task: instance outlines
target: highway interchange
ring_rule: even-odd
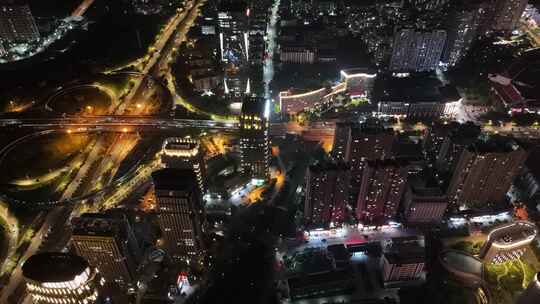
[[[116,128],[120,127],[120,133],[116,135],[113,147],[106,148],[102,138],[98,138],[88,149],[89,155],[77,173],[77,177],[73,179],[62,196],[62,200],[69,199],[81,187],[93,187],[100,178],[100,173],[111,166],[117,166],[129,151],[127,147],[133,146],[134,142],[128,143],[128,127],[149,126],[157,127],[164,126],[186,128],[189,124],[201,126],[211,127],[215,124],[211,121],[203,122],[170,121],[166,122],[151,118],[139,118],[106,117],[78,119],[67,118],[39,119],[1,119],[0,127],[33,128],[49,131],[56,129],[63,129],[68,133],[86,131],[79,128]],[[137,78],[135,84],[129,93],[111,112],[117,115],[122,115],[128,107],[132,106],[133,102],[148,95],[147,89],[149,89],[147,76],[160,76],[164,73],[169,72],[169,63],[172,58],[173,50],[185,40],[185,35],[194,22],[199,13],[199,8],[203,0],[185,2],[184,8],[177,11],[153,46],[154,52],[141,71],[142,77]],[[56,234],[69,235],[66,224],[72,216],[80,213],[80,205],[74,206],[70,204],[52,209],[46,216],[44,223],[31,240],[29,245],[11,274],[8,284],[2,288],[0,299],[0,303],[11,303],[14,298],[8,298],[12,295],[17,298],[16,290],[22,285],[21,269],[22,263],[30,256],[43,249],[64,249],[68,240],[62,239],[54,245],[46,241],[52,230]],[[153,162],[139,167],[129,181],[125,181],[116,187],[106,198],[107,206],[113,206],[117,203],[116,199],[120,199],[142,180],[147,179],[157,163]],[[107,156],[101,157],[100,153],[103,148],[109,149]],[[91,176],[87,176],[91,167],[97,169]],[[4,212],[2,218],[7,221],[11,218]],[[31,300],[26,297],[23,302],[28,304]],[[84,177],[85,183],[81,183]],[[8,254],[13,253],[11,249]],[[15,224],[13,229],[17,229]]]

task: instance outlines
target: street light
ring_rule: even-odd
[[[127,133],[128,131],[128,129],[124,127],[122,130],[123,133]]]

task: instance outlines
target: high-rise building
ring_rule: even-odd
[[[488,203],[499,203],[505,201],[506,195],[514,179],[520,171],[522,166],[525,161],[528,153],[522,148],[512,139],[498,136],[491,137],[493,138],[479,140],[462,151],[452,176],[448,190],[449,200],[453,207],[474,205],[479,207]]]
[[[345,219],[349,196],[348,191],[350,172],[348,167],[342,163],[330,163],[314,165],[309,167],[305,179],[306,189],[304,209],[304,216],[308,224],[321,227],[326,227],[342,223]]]
[[[139,249],[132,230],[125,216],[118,214],[106,213],[108,214],[85,214],[72,220],[72,234],[73,246],[77,254],[87,260],[89,264],[98,269],[103,277],[109,282],[114,282],[123,288],[127,288],[136,281],[136,270],[140,255]]]
[[[205,251],[203,237],[204,237],[205,217],[201,194],[199,188],[196,175],[193,170],[183,169],[166,168],[157,171],[152,174],[155,190],[158,221],[165,243],[165,247],[173,258],[186,261],[197,260],[203,259]]]
[[[356,211],[357,218],[362,222],[379,224],[384,223],[396,216],[401,198],[405,189],[407,178],[407,170],[406,163],[400,160],[378,160],[368,161],[366,166],[363,171],[359,192],[357,200]]]
[[[489,21],[491,24],[494,31],[510,32],[516,29],[519,23],[519,21],[527,5],[528,1],[526,0],[494,0],[496,1],[491,1],[492,5],[492,17]]]
[[[218,34],[219,40],[221,61],[225,66],[225,77],[224,82],[226,94],[239,98],[244,94],[249,93],[249,78],[246,71],[249,67],[250,58],[249,19],[250,11],[247,3],[243,1],[225,0],[221,0],[218,6]]]
[[[356,202],[364,168],[368,160],[376,160],[385,159],[391,157],[392,148],[395,138],[394,130],[383,127],[378,121],[369,121],[358,126],[348,123],[339,123],[336,125],[332,155],[335,160],[349,163],[351,172],[350,189],[350,202]]]
[[[268,130],[269,108],[269,104],[261,97],[245,97],[242,106],[240,118],[240,142],[241,164],[242,172],[249,175],[252,179],[261,180],[267,180],[269,177],[269,164],[270,156]]]
[[[437,181],[432,177],[427,178],[423,177],[417,177],[409,178],[407,189],[405,193],[403,201],[404,208],[404,217],[409,224],[440,223],[448,205],[448,199],[441,189]]]
[[[263,63],[265,50],[265,42],[264,38],[266,34],[266,30],[268,17],[268,10],[272,1],[266,0],[251,0],[249,6],[249,62],[252,64],[259,65]]]
[[[450,67],[455,66],[461,59],[465,57],[467,53],[478,34],[477,30],[478,30],[481,14],[480,8],[476,5],[460,5],[452,8],[447,18],[446,25],[447,37],[445,49],[441,60]]]
[[[394,41],[391,59],[390,60],[390,70],[395,71],[415,71],[420,72],[433,70],[438,66],[444,48],[447,35],[446,30],[421,31],[413,29],[402,29],[396,31],[394,35]]]
[[[438,171],[443,172],[452,171],[460,157],[463,150],[475,142],[476,142],[480,133],[480,127],[471,123],[463,124],[451,123],[449,124],[436,124],[431,127],[426,140],[425,147],[427,155],[431,162],[434,163]]]
[[[28,292],[32,299],[32,303],[37,304],[75,303],[76,304],[89,304],[100,303],[100,291],[105,281],[93,267],[83,258],[72,254],[56,252],[48,252],[34,255],[27,259],[21,268]]]
[[[530,243],[536,238],[538,230],[535,224],[525,221],[518,221],[507,224],[504,224],[495,228],[489,233],[486,241],[480,251],[479,257],[486,262],[498,264],[511,260],[519,259],[525,252],[529,246]]]
[[[201,193],[206,193],[207,186],[206,167],[202,147],[199,140],[190,138],[171,137],[165,140],[162,147],[161,157],[161,161],[164,166],[168,168],[191,169],[195,172]]]
[[[40,38],[40,34],[32,14],[28,5],[23,5],[13,4],[15,5],[5,4],[6,5],[0,3],[0,40],[5,40],[11,42],[25,42],[35,40]]]

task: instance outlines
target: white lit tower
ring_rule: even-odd
[[[168,168],[191,169],[195,172],[200,191],[204,195],[206,192],[207,187],[206,176],[206,167],[202,147],[199,140],[191,138],[172,137],[165,140],[162,147],[161,157],[161,161],[164,166]]]
[[[250,12],[249,7],[246,2],[239,0],[221,0],[218,7],[218,27],[220,50],[220,57],[225,69],[224,85],[226,94],[239,98],[246,93],[250,93],[249,77],[247,75],[246,71],[249,67],[250,57],[249,51],[250,47],[249,38],[249,20]]]

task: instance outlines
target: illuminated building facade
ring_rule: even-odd
[[[348,201],[348,189],[350,174],[349,168],[344,163],[319,164],[309,167],[305,179],[306,188],[304,208],[304,216],[308,224],[319,227],[326,227],[342,223],[345,219],[345,214]]]
[[[220,49],[220,56],[225,68],[225,80],[224,78],[225,93],[240,99],[242,95],[250,92],[249,78],[246,74],[250,60],[249,18],[250,12],[248,5],[243,1],[221,0],[218,6],[218,33]]]
[[[446,44],[442,59],[442,61],[450,67],[454,66],[465,56],[476,38],[481,16],[478,6],[474,5],[468,6],[460,6],[453,8],[448,17],[446,26],[447,36]]]
[[[291,92],[287,91],[280,92],[279,96],[281,113],[282,112],[290,115],[294,115],[306,110],[315,108],[318,105],[322,103],[323,97],[329,93],[325,87],[320,89],[300,94],[292,94]]]
[[[205,194],[207,189],[206,168],[202,146],[198,140],[190,138],[184,138],[174,137],[172,138],[168,138],[164,141],[161,154],[161,160],[163,165],[168,168],[191,169],[195,172],[201,193]]]
[[[96,269],[90,266],[86,260],[81,257],[71,254],[56,252],[48,252],[34,255],[27,259],[22,267],[23,276],[25,280],[28,293],[32,298],[32,303],[37,304],[53,304],[64,303],[89,304],[100,303],[100,290],[105,282],[100,276]]]
[[[407,173],[406,164],[399,160],[375,160],[373,161],[368,161],[363,171],[356,207],[356,213],[358,220],[367,223],[384,223],[396,216],[401,198],[405,189],[407,178]]]
[[[529,246],[529,245],[535,238],[537,234],[537,228],[535,224],[525,221],[516,221],[509,224],[505,224],[494,229],[489,233],[486,241],[481,249],[479,257],[485,261],[498,264],[511,260],[518,259],[523,255]]]
[[[363,170],[368,160],[381,160],[391,157],[391,152],[395,139],[394,130],[383,127],[378,121],[368,121],[360,125],[356,125],[349,123],[338,123],[336,126],[333,146],[331,154],[336,161],[342,161],[348,163],[351,171],[350,188],[350,202],[356,202],[362,179]]]
[[[299,46],[283,46],[280,51],[280,61],[284,63],[307,64],[311,64],[315,62],[315,56],[316,58],[315,50],[309,47]]]
[[[203,239],[205,222],[204,209],[196,175],[193,170],[185,169],[166,168],[153,172],[152,177],[154,184],[158,217],[158,221],[165,243],[165,247],[173,258],[186,261],[203,259],[205,251]]]
[[[445,30],[437,30],[425,32],[412,29],[402,29],[395,32],[392,54],[390,62],[390,70],[395,71],[415,71],[419,72],[435,70],[439,63],[444,49],[447,34]]]
[[[269,104],[263,98],[251,96],[253,97],[245,97],[242,106],[240,118],[240,142],[241,168],[243,173],[249,175],[252,179],[259,180],[267,180],[269,177],[269,167],[270,155],[268,130]]]
[[[25,42],[35,40],[40,38],[40,34],[32,14],[28,5],[0,5],[0,39],[17,42]]]
[[[506,194],[510,187],[514,179],[520,171],[527,157],[527,152],[522,148],[512,139],[499,136],[495,136],[491,138],[478,140],[462,151],[456,165],[447,191],[450,203],[455,207],[459,206],[463,206],[469,203],[479,204],[496,203],[504,202],[506,198]]]
[[[383,279],[385,283],[401,281],[405,281],[416,280],[420,278],[425,266],[425,249],[421,241],[413,238],[393,238],[391,244],[382,257],[382,265]]]
[[[368,101],[371,97],[371,94],[377,74],[368,69],[362,68],[355,68],[353,69],[341,70],[340,73],[341,81],[345,84],[345,88],[348,94],[352,98],[366,98]]]
[[[81,217],[72,219],[72,235],[73,245],[77,254],[87,260],[89,264],[98,269],[103,277],[109,282],[114,282],[123,288],[129,288],[136,279],[136,269],[140,256],[139,249],[132,230],[128,222],[126,217],[119,214],[84,214]]]

